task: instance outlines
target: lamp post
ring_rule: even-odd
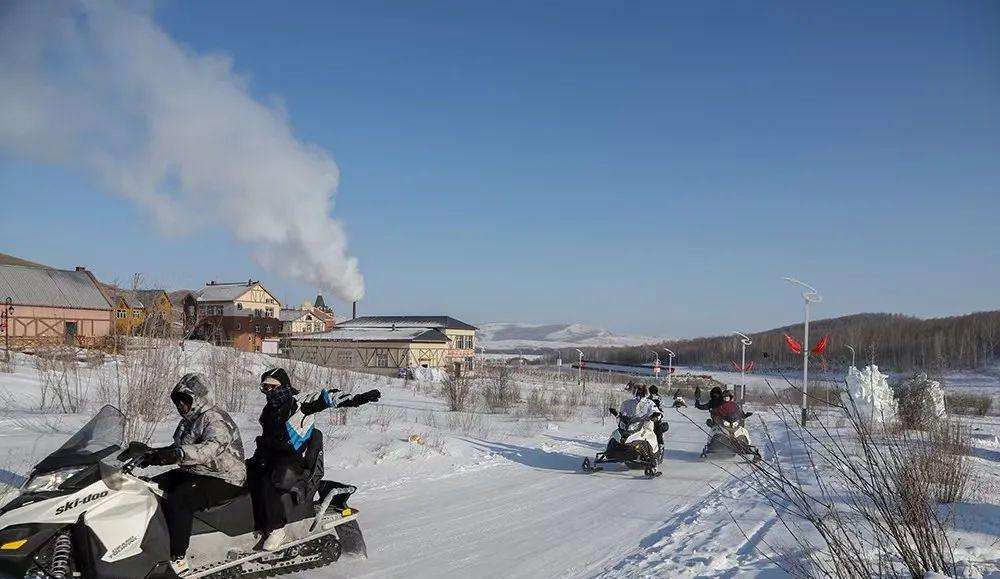
[[[739,331],[733,333],[741,337],[742,350],[741,357],[741,400],[745,400],[746,382],[745,383],[746,360],[746,348],[752,344],[752,340],[747,336]]]
[[[12,297],[7,297],[4,302],[4,306],[2,312],[2,320],[4,332],[5,344],[5,362],[10,363],[9,336],[10,321],[15,309],[12,303]]]
[[[856,355],[854,347],[851,345],[846,345],[845,347],[850,350],[852,356],[851,361],[851,367],[855,367],[855,363]]]
[[[583,380],[583,376],[582,372],[583,366],[583,358],[584,354],[582,350],[576,349],[578,356],[578,385],[580,386],[582,395],[586,398],[586,389]]]
[[[805,426],[807,421],[808,393],[808,363],[810,351],[809,346],[809,318],[810,304],[814,303],[818,303],[822,301],[822,295],[813,287],[799,280],[788,277],[784,277],[785,280],[804,289],[803,294],[805,315],[804,320],[804,339],[802,348],[803,352],[803,378],[801,416],[801,425]]]
[[[668,390],[672,388],[673,361],[675,354],[668,348],[664,348],[664,351],[668,353],[668,378],[667,376],[668,384]]]
[[[660,366],[660,360],[657,351],[651,351],[654,357],[652,369],[653,374],[654,378],[659,376]]]

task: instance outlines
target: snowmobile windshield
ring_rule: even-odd
[[[637,418],[622,416],[619,421],[619,429],[624,433],[633,433],[638,431],[641,427],[644,421]]]
[[[125,417],[117,408],[107,405],[63,445],[36,465],[35,472],[44,473],[71,466],[85,465],[95,463],[119,450],[124,434]]]

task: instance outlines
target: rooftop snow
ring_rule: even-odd
[[[442,332],[436,329],[429,329],[425,327],[403,328],[398,327],[394,330],[390,328],[372,327],[360,327],[356,328],[336,328],[331,331],[300,336],[295,336],[295,339],[317,340],[324,341],[351,341],[355,342],[376,341],[394,341],[417,342],[444,343],[449,340]]]
[[[351,327],[360,328],[364,327],[377,328],[390,328],[394,326],[398,328],[425,328],[471,330],[476,330],[476,327],[458,320],[449,316],[364,316],[338,323],[338,327]]]

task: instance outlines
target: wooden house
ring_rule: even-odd
[[[23,349],[66,344],[85,347],[100,347],[112,332],[112,305],[101,290],[99,283],[89,271],[79,266],[73,271],[27,265],[0,265],[0,301],[10,300],[13,311],[8,314],[6,332],[0,336],[8,338],[12,349]]]

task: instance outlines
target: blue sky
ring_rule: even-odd
[[[297,137],[329,151],[342,171],[333,217],[343,222],[367,283],[364,313],[445,313],[473,322],[497,320],[547,323],[580,321],[624,332],[684,336],[767,328],[801,319],[801,299],[781,277],[790,274],[816,285],[825,295],[818,317],[875,310],[933,316],[999,308],[1000,264],[1000,5],[993,3],[762,3],[430,2],[297,3],[293,11],[279,2],[156,3],[156,20],[170,36],[196,52],[228,54],[256,97],[283,108]],[[134,270],[170,287],[195,287],[208,280],[260,278],[281,297],[297,303],[316,289],[253,263],[248,250],[219,229],[201,229],[175,239],[158,233],[145,213],[125,199],[107,194],[86,173],[0,154],[2,251],[59,266],[86,264],[104,278],[125,280]]]

